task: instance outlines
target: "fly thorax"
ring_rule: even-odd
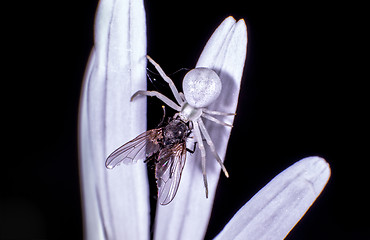
[[[167,145],[172,145],[183,141],[187,134],[187,127],[184,123],[179,120],[175,120],[171,122],[165,127],[163,135],[164,137],[164,144]]]
[[[190,104],[186,103],[182,106],[181,112],[179,114],[180,118],[185,122],[192,121],[196,119],[200,118],[200,117],[202,113],[202,109],[200,108],[196,108],[191,106]]]

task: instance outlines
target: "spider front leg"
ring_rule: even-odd
[[[164,80],[168,83],[174,96],[176,100],[180,106],[182,105],[184,101],[183,101],[181,96],[173,82],[165,73],[158,63],[155,62],[151,57],[147,55],[147,60],[148,58],[149,62],[153,64],[153,65],[159,73]]]
[[[218,163],[219,163],[224,173],[227,178],[229,177],[229,175],[226,169],[226,168],[223,163],[216,150],[213,142],[203,122],[201,118],[200,119],[199,117],[198,122],[200,129],[201,132],[205,138],[207,143],[209,146]]]
[[[214,115],[227,116],[236,115],[236,113],[228,113],[222,112],[211,110],[209,110],[205,108],[201,109],[204,110],[202,111],[210,115]]]
[[[198,146],[200,150],[201,154],[201,162],[203,178],[205,189],[206,198],[208,198],[208,185],[206,173],[206,154],[202,138],[199,127],[197,121],[194,121],[193,124],[193,129],[196,140],[197,141],[199,145]]]
[[[171,100],[162,94],[156,91],[147,91],[139,90],[132,96],[130,101],[132,101],[139,95],[151,96],[151,97],[155,96],[167,105],[177,111],[181,111],[181,107],[179,106]]]
[[[233,127],[233,125],[226,123],[225,123],[210,115],[205,113],[202,113],[202,117],[204,117],[216,123],[224,126]]]
[[[224,126],[233,127],[231,124],[225,123],[212,116],[213,115],[222,116],[226,116],[237,115],[234,113],[228,113],[216,111],[205,109],[207,108],[203,108],[202,111],[202,116],[216,123]]]

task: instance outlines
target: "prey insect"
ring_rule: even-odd
[[[191,133],[191,128],[188,123],[183,122],[179,117],[175,117],[169,120],[168,124],[162,127],[146,131],[117,149],[109,155],[106,161],[106,168],[112,168],[122,163],[127,164],[135,162],[140,159],[145,159],[144,163],[153,160],[155,165],[155,176],[157,180],[158,196],[158,200],[162,206],[171,202],[175,196],[180,183],[182,171],[185,164],[187,151],[194,152],[186,148],[186,141]]]

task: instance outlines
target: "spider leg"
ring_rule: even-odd
[[[195,121],[193,122],[194,128],[194,134],[197,141],[199,145],[198,146],[200,150],[201,154],[201,162],[203,178],[205,189],[206,198],[208,198],[208,185],[206,173],[206,154],[199,127],[197,122]]]
[[[171,100],[162,94],[156,91],[147,91],[139,90],[132,96],[130,101],[132,101],[139,95],[144,95],[153,97],[154,96],[161,100],[162,101],[167,105],[177,111],[181,111],[181,107],[179,106]]]
[[[225,123],[208,114],[204,112],[202,113],[202,117],[204,117],[218,124],[230,127],[233,127],[231,124]]]
[[[147,60],[148,58],[149,62],[153,64],[153,65],[157,70],[161,76],[169,85],[176,100],[180,106],[182,105],[184,101],[182,99],[179,92],[178,91],[172,80],[168,77],[158,63],[155,62],[151,57],[147,55]]]
[[[205,138],[207,143],[209,146],[218,163],[219,163],[224,173],[227,178],[229,177],[229,175],[224,165],[215,148],[214,143],[213,143],[209,134],[201,118],[200,117],[198,121],[201,132]]]
[[[181,98],[185,103],[185,97],[183,93],[181,92],[179,92]]]
[[[207,108],[203,108],[202,111],[210,115],[218,115],[225,116],[236,115],[236,113],[228,113],[216,111],[205,109]]]

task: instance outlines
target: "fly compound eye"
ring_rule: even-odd
[[[195,68],[188,72],[185,76],[183,80],[183,89],[185,98],[189,105],[196,108],[201,108],[207,106],[216,100],[219,95],[221,91],[222,86],[221,81],[219,77],[213,70],[206,68]]]

